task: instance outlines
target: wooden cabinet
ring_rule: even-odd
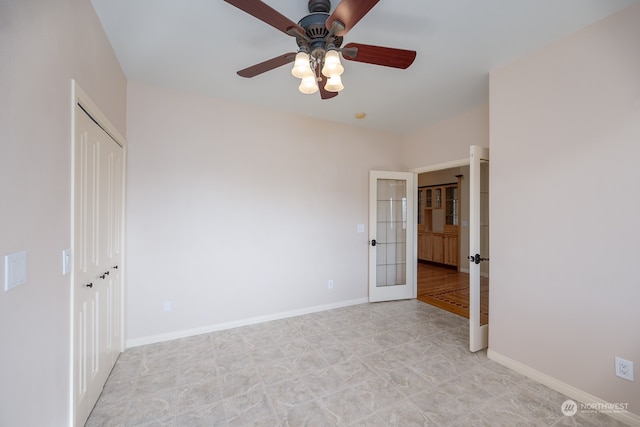
[[[432,234],[430,233],[425,233],[424,239],[425,243],[425,257],[424,259],[428,260],[432,260],[433,258],[433,253]]]
[[[452,183],[418,188],[418,259],[438,263],[454,266],[458,266],[459,256],[459,183]]]
[[[449,186],[445,187],[445,224],[457,226],[458,224],[459,215],[458,210],[459,206],[458,193],[459,193],[457,184],[456,186]]]
[[[422,232],[418,234],[418,259],[423,260],[430,261],[434,260],[433,259],[432,233],[426,233]]]
[[[419,233],[418,236],[418,242],[417,246],[418,250],[418,259],[426,259],[427,255],[427,244],[428,240],[426,234],[424,233]]]
[[[432,246],[433,255],[431,261],[438,263],[444,263],[444,235],[439,233],[434,233],[431,240]]]
[[[458,239],[459,239],[458,235],[445,234],[443,240],[443,244],[444,258],[443,263],[448,265],[458,266],[459,250]]]

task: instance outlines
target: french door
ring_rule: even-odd
[[[123,177],[123,149],[77,104],[75,115],[74,178],[74,216],[73,325],[73,398],[75,425],[83,425],[91,411],[122,348],[122,289],[120,275],[122,259]]]
[[[417,291],[416,284],[415,228],[415,199],[417,191],[414,173],[398,172],[370,171],[369,238],[369,301],[374,302],[416,298]]]
[[[470,151],[470,219],[469,223],[470,241],[469,245],[470,253],[469,259],[470,283],[469,320],[470,351],[474,352],[488,347],[489,320],[488,315],[489,269],[489,148],[477,146],[471,146]]]

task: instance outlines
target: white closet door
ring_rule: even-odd
[[[100,226],[99,265],[103,268],[99,277],[106,276],[100,282],[104,298],[105,311],[104,328],[100,331],[104,334],[103,357],[110,371],[120,352],[121,314],[121,286],[120,286],[122,218],[123,180],[123,149],[100,128],[104,143],[101,148],[100,179],[100,199],[102,203],[100,212],[103,217]]]
[[[77,105],[76,118],[75,173],[74,184],[74,288],[74,368],[74,401],[76,425],[83,425],[96,402],[119,353],[121,344],[121,284],[120,280],[123,182],[122,148]]]

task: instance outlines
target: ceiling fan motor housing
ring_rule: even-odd
[[[326,26],[326,22],[329,17],[328,12],[312,12],[300,20],[298,24],[305,30],[306,37],[296,37],[296,41],[299,47],[303,47],[307,48],[310,54],[315,58],[321,59],[330,44],[334,45],[336,48],[340,47],[343,41],[342,37],[333,35],[329,37],[330,33]],[[308,4],[311,10],[311,3],[320,0],[311,0]]]

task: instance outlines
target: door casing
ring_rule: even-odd
[[[471,166],[471,157],[460,159],[447,162],[424,166],[422,167],[411,169],[411,172],[418,174],[431,172],[466,166]],[[470,321],[470,349],[475,348],[477,349],[471,351],[477,351],[478,345],[486,347],[488,332],[488,325],[484,325],[481,329],[481,333],[477,328],[473,333],[471,330],[472,325]],[[461,262],[466,257],[461,256],[460,258]],[[469,150],[473,150],[475,146],[471,146]],[[474,296],[474,302],[476,302],[476,298]],[[471,312],[471,306],[470,308],[470,314]],[[474,345],[471,345],[473,341]],[[416,239],[417,241],[417,234]]]
[[[125,317],[125,298],[124,293],[125,285],[123,272],[126,268],[124,251],[125,245],[125,218],[124,214],[125,208],[126,166],[127,146],[126,139],[117,129],[84,90],[72,78],[71,83],[71,145],[70,149],[71,155],[71,189],[70,223],[71,237],[70,235],[72,260],[76,253],[75,240],[76,223],[75,210],[76,200],[75,196],[76,180],[76,163],[75,150],[76,144],[77,106],[81,106],[86,112],[116,143],[122,147],[123,164],[122,177],[122,196],[120,213],[121,227],[120,238],[122,259],[119,266],[120,286],[123,291],[120,294],[120,323],[120,342],[116,344],[120,352],[124,351],[125,341],[124,331]],[[75,316],[75,298],[76,280],[75,269],[71,267],[70,283],[69,362],[69,426],[76,426],[75,413],[76,415],[75,387],[74,380],[76,365],[74,358],[76,321]]]

